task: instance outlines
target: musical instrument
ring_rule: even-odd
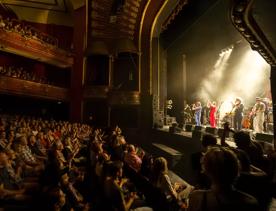
[[[250,117],[248,116],[244,116],[244,117],[242,121],[242,127],[246,129],[249,129],[251,125]]]

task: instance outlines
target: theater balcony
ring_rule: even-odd
[[[15,95],[26,96],[30,96],[34,97],[61,101],[66,102],[64,101],[69,101],[69,90],[65,88],[60,87],[47,84],[43,84],[31,81],[24,80],[17,78],[9,77],[0,75],[0,93]]]
[[[4,30],[3,28],[0,28],[0,50],[3,51],[22,56],[41,62],[49,64],[62,68],[67,68],[73,66],[73,55],[69,52],[64,50],[57,47],[57,45],[44,43],[36,39],[22,36],[21,34],[17,32]]]

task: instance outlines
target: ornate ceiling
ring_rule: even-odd
[[[89,5],[91,13],[90,22],[89,26],[91,26],[91,30],[90,35],[94,38],[106,39],[121,38],[128,38],[132,40],[134,39],[136,33],[139,26],[142,12],[146,2],[146,0],[92,0]]]
[[[3,4],[12,6],[17,7],[22,7],[35,9],[44,10],[49,10],[59,12],[66,12],[68,11],[71,4],[68,4],[68,1],[64,0],[2,0],[2,2]]]
[[[62,25],[72,26],[73,23],[72,18],[72,12],[73,10],[85,5],[85,0],[1,0],[1,4],[8,7],[15,12],[19,19],[28,21],[33,22],[42,23],[49,24],[47,23]]]

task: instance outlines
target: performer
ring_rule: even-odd
[[[210,109],[209,116],[210,126],[212,127],[216,127],[216,115],[215,117],[217,107],[216,106],[216,102],[214,101],[211,103],[209,100],[207,105]]]
[[[201,115],[202,107],[200,101],[199,101],[197,102],[195,103],[197,104],[193,104],[192,110],[196,111],[195,112],[195,118],[196,126],[201,126]]]
[[[192,119],[192,110],[190,106],[188,105],[190,104],[186,104],[184,108],[184,110],[182,114],[183,116],[183,124],[185,125],[187,123],[191,123]]]
[[[209,100],[208,102],[207,100],[207,103],[203,106],[202,107],[201,118],[201,122],[203,125],[207,125],[209,122],[209,117],[210,109],[208,105]]]
[[[236,131],[240,131],[242,127],[242,122],[243,116],[244,104],[243,106],[241,98],[237,97],[235,100],[233,109],[234,115],[234,128]]]
[[[256,102],[252,110],[252,114],[255,116],[253,120],[253,127],[254,131],[258,133],[262,133],[264,129],[264,114],[266,107],[265,109],[265,104],[262,102],[260,97],[256,97]]]

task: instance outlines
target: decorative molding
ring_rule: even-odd
[[[108,100],[110,105],[140,105],[140,93],[137,91],[110,91],[108,94]]]
[[[173,21],[183,8],[187,3],[188,5],[188,0],[180,0],[179,2],[173,10],[169,16],[164,22],[162,25],[161,30],[161,31],[165,31],[168,27]]]
[[[33,96],[41,98],[50,99],[54,100],[69,101],[69,91],[68,89],[50,85],[29,81],[23,80],[21,79],[4,76],[0,76],[0,91],[1,93],[10,94],[15,94],[27,96]]]
[[[18,33],[10,32],[0,29],[0,44],[1,50],[19,55],[39,61],[54,65],[63,68],[71,67],[73,64],[73,55],[70,53],[61,49],[43,44],[39,41],[33,39],[25,38]]]
[[[231,20],[232,22],[235,27],[250,44],[252,49],[258,51],[267,62],[272,66],[276,66],[276,55],[275,51],[257,23],[254,18],[252,14],[252,12],[253,0],[233,0],[232,3],[230,12],[231,16]]]
[[[20,7],[32,8],[33,9],[46,10],[58,12],[62,12],[67,13],[68,11],[68,7],[66,3],[66,0],[2,0],[1,3],[3,3],[5,5],[10,5]]]
[[[154,93],[153,92],[153,58],[152,60],[153,56],[153,49],[152,51],[153,40],[152,42],[153,38],[154,28],[155,28],[157,21],[160,15],[167,4],[169,0],[165,0],[157,13],[157,14],[154,19],[151,29],[150,38],[150,62],[149,60],[150,64],[150,94]]]
[[[83,97],[86,98],[107,98],[108,94],[109,88],[108,86],[88,86],[84,87]]]

